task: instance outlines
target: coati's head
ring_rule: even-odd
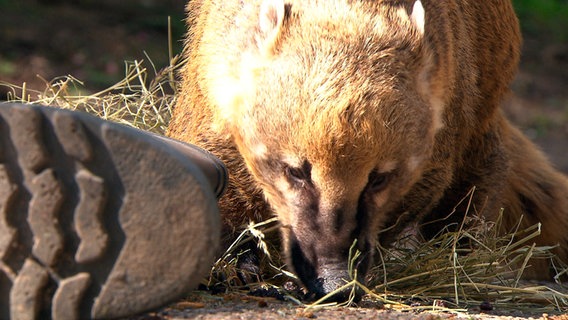
[[[436,71],[424,37],[424,9],[419,1],[402,6],[383,1],[302,1],[266,0],[259,4],[243,3],[235,17],[233,28],[227,33],[223,59],[211,63],[209,90],[216,106],[219,127],[232,135],[250,170],[261,185],[268,200],[281,221],[283,241],[289,263],[309,290],[319,296],[331,292],[349,280],[348,263],[350,248],[356,239],[355,248],[364,254],[355,264],[360,278],[364,276],[371,262],[378,235],[403,197],[421,176],[424,166],[430,160],[436,130],[442,126],[441,116],[443,89],[432,80]]]

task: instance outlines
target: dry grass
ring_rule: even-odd
[[[466,307],[479,306],[484,300],[502,308],[506,307],[525,308],[534,312],[537,307],[549,312],[568,310],[568,295],[555,290],[556,284],[542,285],[519,280],[525,268],[530,268],[530,259],[549,259],[555,261],[559,273],[566,271],[566,267],[551,254],[550,247],[536,247],[531,240],[540,234],[540,224],[526,229],[515,229],[504,235],[498,233],[500,218],[495,222],[488,222],[479,217],[468,218],[468,227],[452,232],[442,232],[435,238],[425,242],[412,237],[399,240],[405,245],[395,245],[396,250],[382,251],[384,256],[382,265],[376,267],[372,272],[374,281],[373,292],[387,297],[391,292],[405,292],[401,297],[406,301],[428,301],[436,305],[436,300],[444,301],[443,305],[455,307]]]
[[[537,247],[531,240],[541,233],[539,224],[526,229],[515,229],[503,235],[498,233],[500,221],[488,222],[479,217],[469,217],[458,231],[443,231],[436,237],[428,241],[410,235],[403,237],[389,249],[378,248],[381,263],[372,269],[365,285],[353,280],[337,290],[361,288],[367,294],[365,300],[379,302],[389,308],[408,311],[419,310],[462,312],[470,308],[479,309],[480,305],[488,303],[499,310],[512,310],[531,314],[568,312],[568,294],[558,278],[556,283],[541,283],[525,281],[520,278],[525,269],[530,267],[530,259],[544,259],[552,261],[559,276],[568,272],[568,266],[557,259],[551,252],[552,247]],[[222,283],[230,290],[238,290],[236,259],[238,255],[238,247],[248,241],[257,241],[259,248],[266,248],[263,238],[266,232],[274,232],[276,220],[272,220],[262,223],[249,225],[225,254],[216,263],[209,279],[209,285]],[[324,303],[324,298],[305,306],[312,310],[338,305]],[[270,272],[281,271],[282,261],[272,259]],[[356,260],[359,252],[352,252],[351,267]],[[257,285],[263,287],[270,287],[272,283],[268,281]],[[281,276],[295,278],[293,274],[287,273]],[[266,250],[265,255],[275,254]],[[347,301],[344,305],[350,305],[353,301]]]
[[[175,99],[174,95],[176,82],[172,79],[177,67],[177,58],[173,58],[171,66],[158,72],[150,62],[152,73],[148,70],[147,64],[142,61],[126,61],[126,71],[124,79],[107,89],[91,94],[83,94],[86,90],[82,82],[70,75],[56,78],[50,81],[44,80],[46,86],[43,91],[31,90],[27,89],[26,84],[18,85],[7,83],[0,81],[0,86],[9,87],[8,100],[15,102],[21,102],[54,106],[68,109],[85,111],[107,120],[153,132],[163,134],[171,117],[171,110]]]
[[[505,235],[498,233],[500,220],[491,223],[473,216],[467,218],[457,231],[442,232],[434,239],[425,241],[412,234],[402,238],[390,249],[379,248],[381,263],[371,270],[368,285],[364,286],[356,281],[346,282],[345,287],[361,287],[367,294],[367,300],[377,301],[391,308],[406,310],[451,310],[456,312],[488,302],[500,309],[526,310],[531,313],[568,311],[568,295],[559,290],[561,284],[548,284],[528,283],[520,280],[523,271],[530,266],[530,259],[548,259],[553,261],[559,275],[567,272],[567,266],[555,258],[548,247],[536,247],[531,240],[540,233],[540,225],[524,229],[511,230]],[[0,83],[11,88],[11,100],[56,106],[69,109],[86,111],[108,120],[163,134],[170,118],[176,86],[173,76],[177,65],[175,57],[170,67],[158,72],[152,67],[151,75],[143,62],[135,61],[126,63],[126,75],[124,79],[107,90],[87,95],[79,94],[84,89],[81,82],[71,76],[62,77],[46,82],[46,89],[42,92],[27,90],[25,84],[18,86],[12,84]],[[265,281],[256,285],[262,287],[280,287],[283,278],[294,278],[294,275],[284,270],[278,251],[265,241],[265,235],[279,228],[275,219],[247,226],[237,240],[214,265],[206,282],[210,286],[221,286],[227,290],[239,290],[243,288],[238,276],[237,261],[240,245],[253,240],[264,253],[267,267]],[[320,308],[329,306],[318,301],[307,308]],[[351,265],[356,261],[358,253],[353,251]],[[289,298],[301,304],[296,298]]]

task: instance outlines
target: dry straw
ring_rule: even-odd
[[[113,86],[98,92],[84,95],[85,90],[83,82],[70,75],[56,78],[50,81],[44,80],[47,87],[42,91],[28,89],[25,83],[20,86],[0,81],[0,85],[9,88],[8,100],[15,102],[21,102],[54,106],[68,109],[85,111],[104,119],[156,133],[164,133],[168,122],[171,117],[171,111],[174,101],[175,83],[173,75],[177,67],[177,58],[173,58],[170,66],[160,71],[156,71],[155,67],[150,63],[152,67],[152,74],[149,80],[150,74],[143,61],[125,61],[126,69],[125,77]]]
[[[499,232],[501,219],[489,223],[476,215],[468,215],[460,226],[451,226],[433,239],[427,241],[418,237],[412,230],[389,248],[378,248],[379,263],[371,270],[366,286],[354,280],[345,284],[346,288],[359,288],[367,293],[365,300],[371,300],[397,310],[443,310],[457,312],[487,303],[501,310],[509,309],[533,313],[544,312],[550,313],[568,311],[568,296],[560,281],[560,276],[566,276],[567,266],[551,253],[551,247],[536,247],[532,241],[541,231],[539,224],[526,229],[517,228],[504,233]],[[46,90],[34,91],[27,89],[25,84],[20,86],[4,83],[0,84],[10,88],[9,98],[13,101],[50,105],[75,110],[83,110],[108,120],[158,133],[164,133],[170,117],[176,90],[175,74],[179,61],[174,57],[170,66],[158,72],[152,65],[151,75],[145,63],[138,61],[126,62],[126,76],[118,83],[105,90],[91,94],[80,94],[84,89],[82,82],[71,76],[60,77],[46,82]],[[272,233],[277,238],[278,220],[272,219],[264,222],[243,227],[243,232],[215,263],[208,278],[203,283],[210,287],[221,287],[228,291],[242,289],[244,285],[236,264],[242,249],[258,247],[263,254],[264,280],[255,284],[247,284],[248,288],[263,287],[280,288],[286,279],[294,278],[293,274],[285,270],[278,250],[266,241],[265,235]],[[520,280],[524,270],[530,267],[532,259],[546,259],[552,261],[558,274],[557,283],[533,283]],[[306,306],[310,308],[329,307],[321,300]],[[359,253],[351,251],[350,267],[354,264]],[[296,297],[288,296],[292,300],[302,304]]]

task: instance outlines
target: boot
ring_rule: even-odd
[[[220,234],[220,220],[217,202],[227,183],[227,172],[221,161],[202,149],[163,137],[100,119],[85,113],[40,106],[6,103],[0,105],[0,319],[72,319],[124,317],[159,307],[178,298],[197,286],[210,269],[219,248]]]

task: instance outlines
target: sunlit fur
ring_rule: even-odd
[[[568,183],[565,177],[553,169],[543,155],[502,116],[499,105],[506,95],[518,64],[520,41],[518,22],[509,1],[407,0],[360,1],[335,0],[279,1],[191,0],[188,6],[189,34],[185,45],[187,62],[182,74],[183,80],[168,135],[209,149],[227,163],[231,174],[229,190],[220,203],[228,235],[249,220],[262,220],[276,213],[282,223],[283,245],[291,266],[299,269],[309,266],[302,279],[311,290],[326,279],[335,284],[334,271],[343,277],[347,264],[346,252],[355,238],[369,263],[377,240],[386,246],[411,222],[435,220],[448,215],[472,187],[476,187],[472,210],[491,219],[504,207],[504,230],[512,229],[522,215],[524,225],[542,222],[543,235],[536,239],[538,245],[561,245],[555,250],[564,260],[568,258]],[[426,237],[433,236],[448,224],[461,221],[466,207],[458,207],[456,213],[445,221],[429,224],[421,230]],[[547,263],[534,263],[524,277],[551,279]],[[302,168],[310,175],[307,179],[292,179],[286,168]],[[372,176],[384,174],[390,177],[384,187],[371,184]]]

